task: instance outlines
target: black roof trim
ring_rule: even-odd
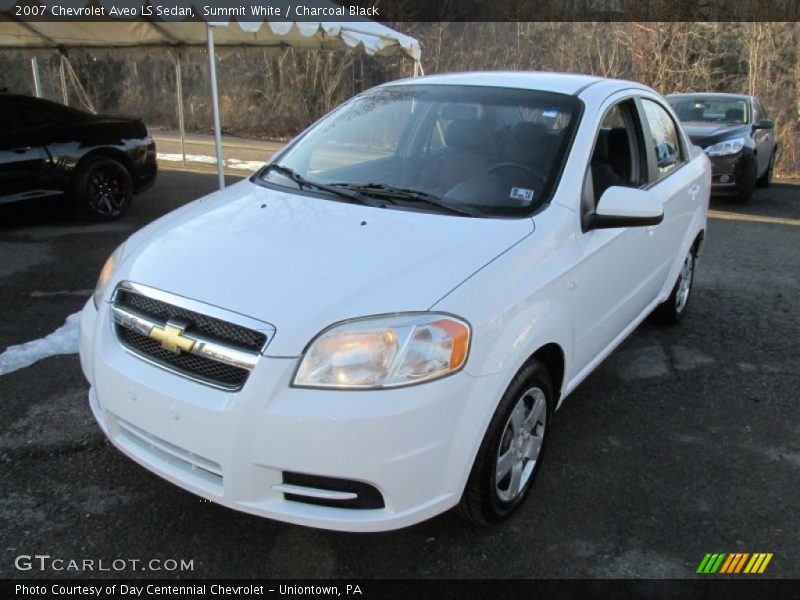
[[[588,88],[594,85],[606,80],[605,78],[601,78],[589,82],[584,85],[577,90],[571,95],[577,97],[584,91]]]

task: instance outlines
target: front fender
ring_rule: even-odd
[[[514,375],[537,350],[549,344],[557,344],[563,352],[567,373],[572,362],[574,339],[574,325],[565,306],[552,299],[539,299],[515,305],[478,329],[474,335],[481,340],[480,345],[475,344],[473,355],[466,369],[472,376],[483,376],[507,371],[509,381]]]
[[[548,344],[557,344],[563,352],[566,369],[564,380],[568,380],[574,352],[574,324],[564,300],[570,293],[566,274],[577,259],[580,251],[574,233],[575,214],[571,210],[558,206],[552,207],[537,217],[535,233],[508,250],[474,275],[434,305],[430,310],[442,310],[465,317],[472,326],[473,343],[465,371],[475,378],[504,373],[509,382],[524,363],[541,347]]]

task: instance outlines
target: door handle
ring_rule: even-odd
[[[31,145],[26,147],[22,147],[16,148],[11,151],[15,153],[16,154],[23,154],[32,149]]]
[[[692,199],[693,200],[695,200],[701,188],[699,184],[696,184],[689,188],[688,192]]]

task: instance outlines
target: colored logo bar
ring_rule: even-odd
[[[763,574],[767,566],[773,557],[773,553],[706,553],[695,573],[702,574]]]

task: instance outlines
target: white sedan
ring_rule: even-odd
[[[555,410],[583,379],[651,313],[668,324],[678,322],[688,309],[695,265],[704,240],[711,171],[706,155],[690,143],[666,101],[652,90],[636,83],[585,76],[520,72],[441,75],[390,83],[358,95],[309,128],[251,178],[182,207],[132,235],[109,259],[82,314],[80,354],[94,417],[113,444],[132,459],[180,487],[239,511],[310,526],[351,531],[389,530],[414,524],[455,507],[468,518],[485,523],[500,521],[521,505],[540,467]]]

